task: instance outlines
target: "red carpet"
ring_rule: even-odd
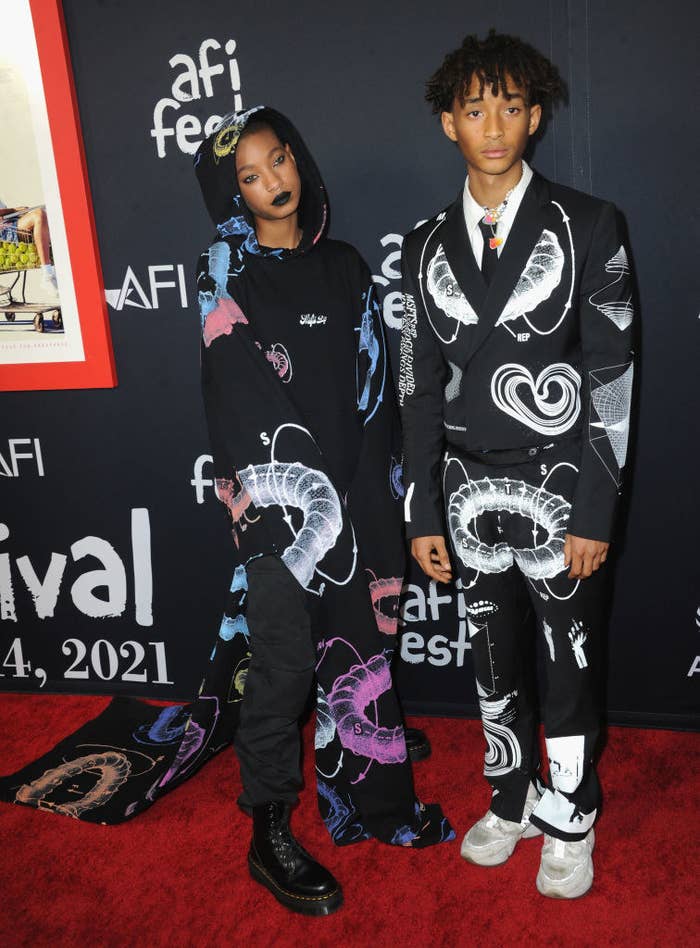
[[[612,728],[600,769],[607,804],[597,829],[596,880],[589,896],[571,903],[543,899],[534,888],[541,844],[538,839],[522,842],[507,865],[485,870],[468,864],[459,857],[459,842],[468,825],[487,808],[488,794],[480,775],[482,739],[478,722],[446,719],[411,719],[428,730],[434,747],[432,759],[416,766],[416,783],[423,799],[440,801],[458,833],[457,841],[422,851],[383,846],[372,841],[338,850],[330,841],[316,811],[310,755],[306,759],[307,787],[293,824],[310,850],[335,871],[344,886],[345,906],[330,918],[308,919],[290,914],[248,878],[245,860],[250,824],[233,803],[240,786],[233,751],[225,751],[194,778],[133,821],[120,827],[93,826],[45,812],[0,803],[0,943],[4,946],[195,946],[391,946],[395,948],[454,946],[685,946],[699,943],[698,859],[699,735]],[[105,699],[78,697],[0,695],[0,771],[10,773],[43,753],[107,703]]]

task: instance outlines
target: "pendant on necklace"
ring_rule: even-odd
[[[489,246],[491,250],[494,250],[503,244],[503,239],[499,237],[490,237],[489,240]]]
[[[499,219],[499,216],[496,210],[487,210],[483,218],[483,222],[489,225],[492,225],[497,223]]]

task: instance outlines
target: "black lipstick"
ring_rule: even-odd
[[[291,192],[285,191],[277,195],[271,202],[273,206],[281,206],[287,203],[291,197]]]

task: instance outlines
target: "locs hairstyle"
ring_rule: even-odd
[[[466,36],[459,48],[447,54],[440,68],[431,76],[426,85],[426,100],[431,104],[433,113],[437,114],[451,109],[456,97],[463,107],[473,76],[479,77],[481,96],[486,84],[490,85],[495,96],[507,89],[506,78],[507,74],[521,88],[526,90],[529,105],[539,104],[546,111],[557,102],[566,100],[566,87],[556,67],[533,47],[517,37],[498,33],[492,28],[485,39],[481,40],[475,35]]]

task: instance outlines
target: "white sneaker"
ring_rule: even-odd
[[[539,800],[539,796],[534,786],[530,784],[524,808],[523,816],[520,822],[506,820],[498,817],[490,810],[475,824],[471,827],[464,837],[461,848],[462,857],[475,864],[483,866],[495,866],[504,863],[512,854],[518,841],[523,838],[532,838],[542,834],[541,830],[529,822],[529,817]]]
[[[536,881],[537,890],[545,896],[553,898],[573,899],[584,895],[591,887],[594,876],[592,853],[595,842],[594,830],[592,828],[583,840],[574,842],[561,840],[545,834],[540,867]]]

